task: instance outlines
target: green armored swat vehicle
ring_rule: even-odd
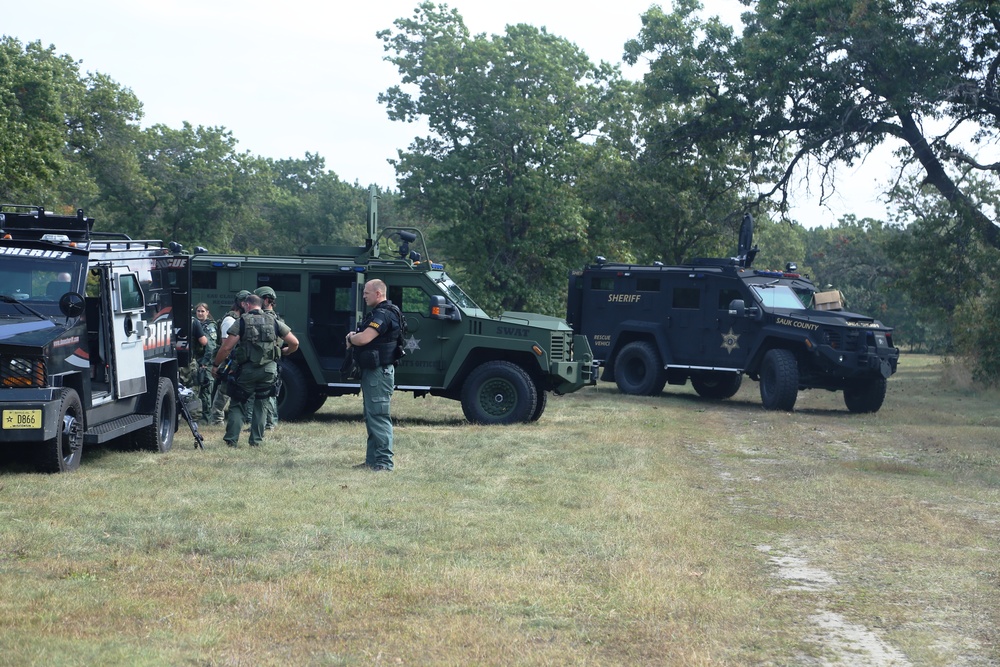
[[[883,404],[888,378],[896,371],[899,352],[893,345],[892,329],[867,316],[842,311],[839,292],[818,292],[812,282],[789,266],[783,271],[767,271],[750,268],[758,249],[752,245],[752,219],[745,217],[736,259],[702,259],[680,266],[614,264],[599,257],[597,263],[570,275],[567,318],[576,333],[586,336],[603,371],[602,379],[615,381],[623,394],[658,395],[666,384],[683,385],[689,380],[702,397],[719,399],[730,398],[739,390],[743,374],[758,382],[763,405],[768,409],[792,411],[800,389],[815,388],[842,390],[847,408],[852,412],[876,412]]]
[[[162,452],[171,449],[182,407],[178,402],[178,365],[190,324],[189,258],[157,241],[133,240],[122,234],[93,232],[94,220],[79,213],[75,216],[53,215],[38,207],[2,205],[0,209],[0,444],[6,452],[28,457],[44,472],[70,471],[79,467],[84,446],[124,438],[138,446]]]
[[[575,336],[564,320],[536,314],[506,312],[499,319],[488,316],[447,274],[442,265],[428,261],[423,238],[417,229],[387,228],[377,234],[377,198],[373,190],[369,198],[368,237],[364,247],[315,247],[298,256],[239,256],[202,254],[192,257],[193,300],[207,302],[215,313],[226,312],[238,290],[269,286],[277,292],[277,311],[300,340],[300,350],[281,363],[278,408],[281,419],[295,419],[313,414],[329,397],[360,392],[358,381],[340,376],[345,353],[345,336],[363,319],[362,287],[367,280],[378,278],[387,283],[389,300],[400,308],[406,321],[406,353],[396,369],[397,390],[460,400],[467,420],[477,423],[502,424],[537,420],[545,410],[548,392],[564,394],[593,383],[591,350],[584,336]]]

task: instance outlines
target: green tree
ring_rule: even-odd
[[[37,41],[24,46],[15,38],[3,37],[0,41],[0,197],[4,201],[16,201],[24,197],[36,197],[52,184],[64,169],[64,149],[66,138],[63,122],[66,107],[75,97],[80,83],[76,64],[67,57],[56,56],[53,48],[45,49]]]
[[[116,214],[129,220],[148,185],[140,171],[137,147],[140,135],[141,104],[132,92],[99,72],[81,76],[77,63],[68,56],[57,56],[54,47],[43,48],[38,41],[22,46],[16,39],[5,37],[0,40],[0,197],[3,201],[34,204],[67,211],[82,208],[108,226],[115,227]]]
[[[403,82],[379,96],[391,119],[409,122],[424,117],[432,135],[416,139],[395,161],[401,195],[416,212],[447,226],[444,256],[459,265],[457,272],[486,309],[535,310],[562,313],[567,271],[586,253],[587,207],[574,187],[593,147],[583,140],[599,128],[603,117],[602,104],[618,71],[606,64],[594,65],[575,45],[528,25],[508,26],[503,36],[470,35],[458,12],[426,2],[418,7],[413,18],[394,21],[395,29],[379,32],[390,61],[399,69]]]
[[[213,250],[256,253],[270,244],[271,224],[263,217],[264,203],[273,199],[271,175],[266,160],[236,151],[237,141],[226,128],[195,128],[185,122],[179,131],[157,124],[143,132],[141,170],[150,183],[150,197],[146,203],[141,228],[129,230],[148,238],[160,238],[178,241],[188,246],[201,245]]]
[[[267,160],[274,187],[273,198],[266,206],[266,216],[271,226],[282,232],[273,238],[267,252],[279,254],[296,254],[306,245],[357,245],[365,238],[365,211],[367,190],[341,181],[335,173],[326,170],[324,159],[319,155],[307,153],[303,159]]]
[[[759,174],[771,163],[781,169],[764,195],[780,194],[783,206],[796,169],[813,162],[819,166],[821,193],[829,195],[834,165],[854,163],[888,140],[899,140],[902,165],[916,164],[926,180],[988,244],[1000,248],[1000,229],[951,176],[946,165],[962,163],[994,173],[1000,165],[981,165],[959,147],[953,137],[974,134],[977,141],[992,142],[998,138],[997,65],[1000,61],[1000,4],[989,2],[910,0],[758,0],[743,16],[744,30],[740,39],[711,22],[702,24],[696,16],[702,5],[695,0],[677,0],[671,15],[653,7],[643,17],[643,32],[628,48],[630,61],[652,51],[651,80],[690,111],[684,123],[673,130],[669,140],[680,145],[698,145],[736,134],[750,157],[749,165]],[[930,128],[942,128],[936,136]]]
[[[705,84],[699,71],[708,62],[722,63],[717,49],[732,41],[733,29],[716,19],[702,21],[693,14],[698,5],[680,2],[676,13],[668,16],[655,6],[643,15],[643,34],[625,45],[625,61],[634,65],[650,50],[656,51],[664,38],[671,39],[672,59],[664,54],[649,61],[650,70],[634,94],[635,108],[617,116],[608,135],[622,155],[618,177],[608,181],[608,188],[614,188],[614,199],[623,204],[623,218],[631,223],[625,234],[637,241],[639,260],[678,263],[696,256],[726,256],[732,254],[744,212],[765,213],[751,193],[754,175],[738,132],[706,134],[693,141],[676,141],[676,135],[703,111],[704,101],[691,98],[689,91]],[[619,128],[631,128],[630,135]]]
[[[772,221],[763,216],[755,219],[754,232],[754,245],[758,246],[760,251],[755,260],[754,267],[765,269],[784,270],[789,263],[795,264],[797,272],[813,277],[814,272],[809,262],[807,247],[808,230],[799,224],[782,221]],[[736,247],[734,243],[728,254],[734,254]]]
[[[912,342],[923,337],[916,323],[916,313],[910,306],[909,300],[894,287],[904,267],[891,250],[900,235],[899,229],[870,218],[860,219],[853,215],[841,217],[836,227],[812,229],[806,232],[807,261],[813,272],[813,278],[819,288],[824,289],[829,286],[840,291],[844,297],[846,310],[874,317],[895,329],[896,343]]]
[[[139,147],[141,143],[142,131],[139,125],[142,115],[142,105],[132,91],[123,87],[104,74],[89,74],[84,80],[86,95],[66,121],[69,132],[65,148],[71,172],[78,175],[76,179],[61,178],[58,197],[60,201],[74,204],[74,208],[83,208],[90,215],[106,222],[108,227],[115,228],[128,225],[136,213],[149,198],[150,183],[141,170]]]
[[[894,218],[895,233],[889,239],[888,253],[895,258],[897,269],[892,285],[896,292],[906,295],[914,305],[915,318],[924,330],[924,343],[934,351],[967,353],[975,365],[979,355],[977,348],[956,346],[956,330],[963,328],[973,330],[983,327],[993,332],[999,323],[966,318],[961,324],[955,324],[960,315],[980,312],[980,303],[996,286],[995,267],[1000,257],[995,249],[987,245],[975,230],[924,183],[912,179],[897,186],[895,195],[898,205]],[[969,172],[953,176],[968,194],[983,206],[995,207],[1000,204],[1000,194],[994,184]],[[964,340],[974,340],[982,334],[976,333]]]

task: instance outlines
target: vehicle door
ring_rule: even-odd
[[[674,364],[681,366],[703,366],[705,359],[706,344],[703,328],[703,305],[706,300],[706,281],[703,273],[691,274],[672,274],[666,286],[668,305],[666,313],[667,323],[666,331]]]
[[[728,279],[724,276],[709,276],[705,282],[705,299],[703,313],[703,337],[706,343],[705,350],[705,365],[722,369],[736,369],[741,370],[746,367],[747,357],[752,348],[757,332],[756,322],[748,317],[739,318],[729,314],[729,304],[736,299],[742,299],[747,305],[753,305],[752,297],[741,280]]]
[[[416,391],[442,386],[447,369],[444,363],[445,350],[453,350],[457,345],[464,330],[460,322],[431,317],[430,306],[432,296],[441,295],[441,291],[430,292],[433,287],[420,273],[412,275],[393,276],[388,287],[388,299],[399,307],[406,321],[408,331],[406,335],[406,354],[396,369],[395,379],[397,388]]]
[[[120,398],[141,394],[146,391],[146,380],[143,348],[146,327],[144,317],[146,306],[138,275],[126,266],[110,268],[109,290],[105,291],[105,310],[112,313],[110,320],[112,324],[111,334],[113,357],[110,364],[114,381],[116,395]]]
[[[579,321],[573,323],[577,331],[586,333],[595,360],[603,362],[610,357],[612,336],[622,319],[619,314],[612,311],[619,305],[615,299],[616,290],[615,278],[613,274],[596,271],[592,271],[576,278],[579,283],[572,288],[580,291],[578,298],[580,306],[576,316]]]
[[[346,334],[355,330],[363,304],[360,295],[364,277],[363,273],[338,271],[334,272],[311,272],[309,278],[307,334],[324,373],[330,372],[339,373],[346,353]]]

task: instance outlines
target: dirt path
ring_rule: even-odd
[[[838,610],[851,609],[850,599],[856,592],[843,580],[858,576],[858,563],[845,562],[843,574],[836,568],[836,556],[819,544],[812,543],[808,535],[776,534],[770,543],[755,547],[768,556],[777,589],[801,600],[803,640],[817,647],[807,655],[794,656],[795,664],[828,666],[905,667],[915,664],[927,664],[927,654],[935,656],[930,663],[983,667],[1000,665],[989,649],[965,633],[971,630],[954,623],[941,623],[937,618],[916,618],[922,603],[917,592],[907,604],[913,633],[933,636],[935,645],[915,661],[887,639],[884,631]],[[844,466],[859,456],[849,444],[858,438],[859,421],[763,412],[755,408],[735,409],[732,405],[705,410],[728,424],[733,440],[719,443],[691,443],[689,450],[704,458],[721,483],[723,492],[734,512],[757,514],[788,510],[787,501],[773,497],[784,484],[802,484],[802,476],[831,465]],[[821,554],[826,567],[816,567],[809,555]],[[776,432],[772,440],[760,437],[761,433]],[[823,509],[823,498],[818,498],[817,507]],[[837,529],[850,531],[843,523]]]

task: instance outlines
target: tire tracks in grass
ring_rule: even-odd
[[[767,556],[777,588],[802,601],[804,629],[802,640],[816,647],[815,654],[794,656],[795,664],[828,666],[842,665],[864,667],[909,667],[914,664],[900,649],[892,645],[879,631],[835,610],[850,606],[842,603],[854,592],[837,578],[837,573],[812,565],[809,553],[823,548],[813,544],[803,535],[776,534],[770,544],[757,544],[756,549]],[[764,490],[792,473],[779,472],[793,464],[786,444],[778,443],[769,446],[763,438],[747,435],[771,427],[771,420],[790,418],[790,413],[763,413],[754,407],[721,404],[704,409],[705,417],[720,424],[732,437],[720,442],[710,440],[686,445],[690,452],[704,459],[721,484],[721,492],[735,514],[773,514],[774,503],[763,496]],[[954,630],[934,627],[924,631],[940,634],[934,652],[939,656],[948,656],[948,664],[967,667],[992,667],[999,665],[975,639],[955,634]],[[819,421],[801,425],[799,444],[812,439],[821,440],[829,446],[820,456],[853,459],[858,456],[850,442],[857,437],[852,423]]]

